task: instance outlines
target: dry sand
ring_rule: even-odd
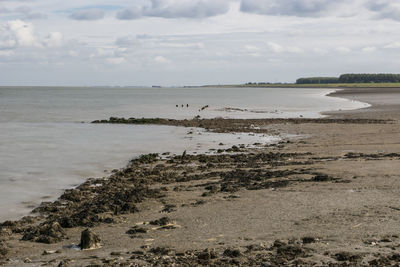
[[[312,121],[253,121],[263,132],[298,135],[275,146],[260,146],[256,149],[237,149],[233,156],[193,156],[177,157],[167,160],[152,160],[135,163],[130,171],[119,170],[104,191],[97,191],[101,182],[105,188],[106,181],[93,181],[70,195],[76,198],[74,204],[64,203],[48,204],[44,217],[26,222],[8,222],[0,228],[0,261],[7,266],[104,266],[200,265],[321,266],[396,266],[400,261],[400,171],[400,89],[346,89],[332,95],[371,103],[372,107],[356,111],[329,113],[331,121],[318,120]],[[107,202],[103,213],[95,213],[101,220],[87,218],[73,222],[73,227],[62,229],[63,233],[59,240],[50,240],[50,244],[21,240],[22,236],[49,241],[48,229],[38,234],[38,223],[66,222],[64,217],[76,218],[77,209],[92,214],[91,205],[96,201],[96,196],[107,197],[110,190],[120,196],[125,188],[140,182],[154,191],[135,202],[135,213],[130,206],[127,212],[111,212],[116,208]],[[71,244],[79,245],[81,233],[88,227],[100,237],[101,248],[80,251]],[[148,223],[166,216],[167,221]],[[243,130],[247,124],[242,121],[238,130]],[[134,229],[145,230],[145,233],[135,233]],[[5,255],[1,261],[1,250]],[[377,119],[385,121],[368,121]]]

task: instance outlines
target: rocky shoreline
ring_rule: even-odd
[[[171,120],[165,119],[134,119],[112,118],[92,123],[155,124],[203,128],[218,132],[256,132],[261,133],[282,132],[308,135],[303,138],[294,140],[286,139],[277,144],[259,144],[254,148],[235,146],[226,150],[216,149],[213,155],[170,155],[148,154],[132,160],[125,168],[114,170],[108,178],[93,178],[73,189],[66,190],[59,199],[53,202],[43,202],[32,214],[17,221],[7,221],[0,224],[0,264],[10,266],[155,266],[374,266],[395,266],[400,260],[400,238],[391,225],[382,227],[374,220],[384,218],[396,221],[400,204],[393,203],[382,216],[382,207],[371,202],[367,213],[376,214],[371,217],[358,213],[364,206],[351,206],[359,197],[352,193],[377,186],[376,181],[366,182],[372,174],[357,170],[357,166],[372,166],[371,173],[387,166],[395,166],[400,160],[398,146],[390,143],[389,135],[396,136],[397,118],[374,119],[372,115],[368,118],[273,119],[248,120],[216,119]],[[378,145],[368,137],[377,133],[383,134],[389,144]],[[397,178],[397,173],[386,167],[382,175],[388,180]],[[350,198],[342,203],[332,192],[336,192],[343,199]],[[375,224],[385,231],[373,230]],[[359,229],[368,224],[367,230]],[[378,188],[392,189],[382,185]],[[376,197],[365,195],[366,199]],[[328,202],[329,197],[336,200]]]
[[[169,191],[190,191],[193,186],[202,191],[202,199],[196,203],[187,203],[186,205],[201,205],[214,195],[222,194],[226,198],[240,198],[234,194],[242,190],[257,190],[282,188],[294,183],[347,183],[352,181],[346,180],[318,172],[312,167],[315,162],[327,160],[324,158],[319,158],[310,153],[292,153],[266,152],[269,148],[258,149],[250,151],[244,148],[234,147],[228,152],[234,151],[234,154],[210,155],[190,155],[174,156],[163,159],[157,154],[144,155],[131,161],[125,169],[117,170],[106,179],[91,179],[74,189],[66,190],[62,196],[55,202],[42,203],[40,207],[33,210],[33,214],[41,214],[37,217],[25,217],[19,221],[7,221],[1,224],[1,235],[4,240],[8,236],[19,235],[22,241],[26,241],[53,244],[68,239],[65,229],[78,227],[91,228],[103,224],[116,225],[123,215],[141,212],[137,205],[148,199],[155,199],[164,205],[162,212],[168,213],[179,208],[177,205],[165,203],[165,198]],[[276,240],[270,247],[250,245],[244,248],[207,249],[203,251],[187,251],[180,253],[165,247],[148,248],[130,253],[128,259],[113,261],[102,259],[103,264],[116,264],[126,266],[139,263],[168,265],[172,264],[195,265],[251,265],[278,266],[284,264],[296,265],[306,263],[302,261],[312,250],[308,245],[319,241],[317,236],[306,236],[296,240]],[[157,225],[165,231],[177,228],[171,219],[165,215],[158,220],[145,223],[140,227],[136,226],[126,231],[133,239],[150,231],[149,225]],[[343,261],[358,262],[360,257],[352,255],[338,255],[332,257]],[[362,158],[367,156],[350,154],[341,159]],[[273,151],[291,141],[270,146]],[[7,249],[2,241],[3,259],[6,255]],[[65,259],[59,264],[63,266],[73,260]],[[400,157],[396,154],[388,157]],[[369,157],[377,158],[377,154]],[[191,184],[195,181],[196,185]]]
[[[231,119],[217,118],[209,119],[197,118],[180,120],[159,118],[126,118],[110,117],[109,119],[97,120],[91,122],[95,124],[123,124],[142,125],[146,124],[159,125],[189,127],[195,127],[202,128],[216,132],[243,132],[266,133],[268,132],[264,129],[260,129],[258,125],[267,126],[277,124],[308,124],[312,123],[329,124],[374,124],[391,123],[390,119],[357,118],[336,118],[332,117],[311,119],[307,118],[291,118],[277,119],[273,118],[269,119]]]

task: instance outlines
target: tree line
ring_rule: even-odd
[[[319,84],[342,83],[396,83],[400,82],[400,74],[343,74],[338,77],[317,77],[301,78],[297,79],[296,84]]]
[[[339,83],[339,78],[335,77],[310,77],[308,78],[301,78],[297,79],[296,84],[326,84],[335,83]]]

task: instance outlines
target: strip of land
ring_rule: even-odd
[[[276,144],[256,144],[256,148],[250,148],[245,145],[223,150],[217,147],[214,155],[145,155],[132,161],[125,168],[116,170],[106,179],[92,179],[72,190],[67,190],[56,202],[43,204],[34,210],[36,217],[29,216],[17,221],[4,222],[0,228],[0,263],[11,266],[31,265],[56,266],[142,266],[163,265],[194,266],[199,265],[230,266],[234,265],[253,266],[383,266],[394,265],[400,261],[400,234],[397,227],[400,217],[400,140],[399,136],[400,102],[400,89],[345,89],[332,95],[371,103],[371,107],[357,111],[326,113],[330,117],[321,119],[209,120],[182,120],[154,119],[147,121],[113,118],[102,123],[152,123],[191,127],[201,127],[220,132],[233,131],[277,134],[297,137],[287,138]],[[81,243],[81,232],[88,228],[92,237]],[[81,251],[77,245],[86,246],[88,240],[92,249]]]
[[[245,88],[249,87],[262,88],[324,88],[339,89],[346,88],[353,89],[358,88],[363,89],[367,88],[378,89],[383,88],[383,89],[387,88],[391,88],[395,89],[400,88],[400,83],[341,83],[319,84],[307,84],[285,83],[254,83],[250,84],[243,84],[221,85],[208,85],[204,87],[222,87],[229,88],[236,87]]]

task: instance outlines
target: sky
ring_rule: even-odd
[[[66,1],[52,0],[0,0],[0,85],[125,86],[155,85],[170,86],[216,84],[234,84],[250,82],[294,82],[298,77],[321,76],[337,76],[343,73],[400,73],[400,0],[130,0],[70,0]]]

